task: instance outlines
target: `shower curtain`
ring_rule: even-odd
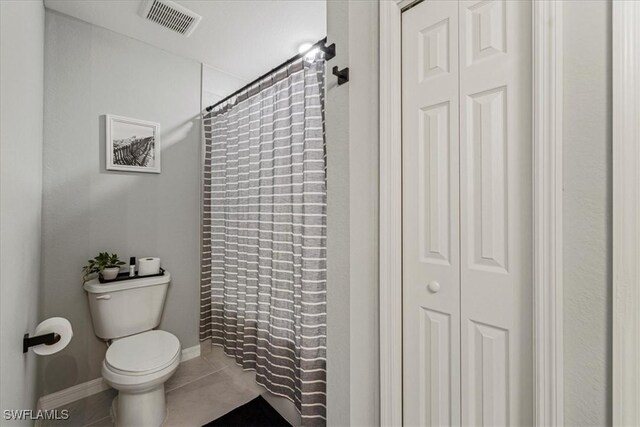
[[[326,425],[326,199],[324,117],[324,61],[320,54],[312,61],[304,58],[265,79],[229,103],[216,108],[204,116],[205,154],[203,184],[203,230],[200,338],[219,345],[245,369],[256,370],[256,381],[272,393],[290,398],[300,411],[303,425]]]

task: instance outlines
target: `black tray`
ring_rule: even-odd
[[[160,273],[152,275],[138,276],[138,273],[134,276],[129,276],[129,272],[123,272],[119,273],[117,277],[111,280],[105,280],[100,272],[98,278],[100,283],[111,283],[135,279],[154,277],[161,276],[165,275],[165,270],[162,268],[160,268]]]

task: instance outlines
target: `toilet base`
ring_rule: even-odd
[[[112,415],[115,427],[138,427],[142,426],[149,427],[161,426],[166,417],[166,409],[164,387],[164,383],[152,389],[142,393],[130,393],[119,391],[118,396],[112,401]]]

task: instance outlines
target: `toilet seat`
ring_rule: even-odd
[[[114,373],[126,376],[143,376],[155,373],[173,365],[180,356],[180,344],[178,339],[169,332],[158,330],[153,330],[123,338],[113,342],[106,352],[104,363],[106,368]]]

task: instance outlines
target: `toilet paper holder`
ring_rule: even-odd
[[[50,345],[54,344],[60,341],[61,337],[59,334],[53,332],[45,334],[31,337],[30,338],[28,333],[23,335],[23,353],[27,353],[29,347],[35,346],[43,344]]]

